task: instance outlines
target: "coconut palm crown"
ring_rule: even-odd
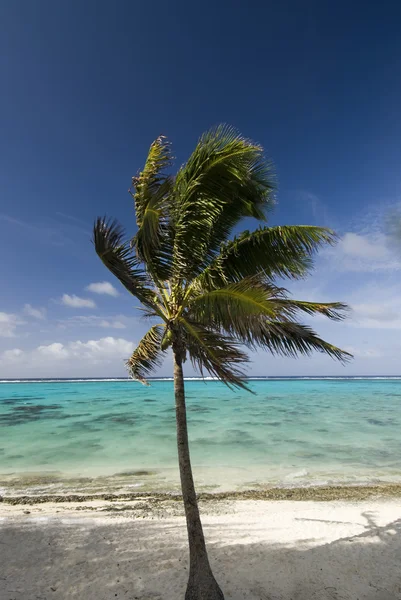
[[[201,373],[211,374],[230,386],[246,387],[243,366],[249,361],[245,349],[263,348],[273,354],[293,357],[318,351],[345,362],[351,355],[320,338],[310,326],[299,321],[303,315],[321,314],[334,321],[344,318],[346,307],[343,303],[318,303],[292,299],[280,281],[304,278],[312,268],[313,255],[322,245],[335,243],[336,236],[330,229],[313,226],[265,226],[267,215],[274,205],[275,178],[272,166],[264,157],[262,147],[239,135],[232,127],[222,125],[202,135],[188,160],[173,177],[167,172],[172,163],[170,144],[162,135],[151,144],[144,168],[132,181],[131,193],[136,215],[137,231],[132,239],[127,239],[122,228],[114,221],[98,218],[94,227],[94,241],[96,252],[108,269],[142,305],[146,316],[157,319],[126,363],[131,376],[142,382],[160,366],[166,352],[173,352],[179,462],[190,549],[190,564],[187,600],[223,598],[209,566],[197,504],[189,456],[182,364],[188,358]],[[261,224],[256,230],[233,235],[233,230],[245,217],[251,217]]]
[[[306,276],[312,267],[312,256],[321,245],[335,243],[335,234],[329,229],[313,226],[265,226],[230,237],[234,227],[245,217],[253,217],[263,223],[274,204],[275,178],[271,164],[264,159],[262,147],[242,137],[232,127],[220,126],[204,134],[187,162],[174,177],[164,172],[172,163],[170,144],[162,135],[151,145],[143,171],[131,180],[138,232],[129,242],[125,240],[123,229],[116,223],[99,217],[94,226],[95,250],[105,265],[144,306],[148,317],[157,317],[160,322],[151,327],[126,364],[132,377],[142,382],[158,367],[170,346],[183,362],[188,356],[202,374],[205,370],[228,384],[244,387],[243,365],[249,361],[242,346],[253,349],[260,347],[276,354],[287,356],[307,355],[316,350],[345,361],[349,355],[331,344],[320,339],[310,327],[298,321],[302,314],[321,314],[333,320],[343,319],[346,307],[341,303],[317,303],[294,300],[283,287],[277,284],[277,279],[297,279]]]

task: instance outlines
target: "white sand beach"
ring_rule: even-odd
[[[399,600],[401,596],[401,498],[383,498],[360,501],[338,500],[329,502],[305,501],[219,500],[200,502],[212,566],[228,600]],[[81,503],[46,503],[31,506],[0,504],[0,600],[113,600],[180,600],[184,595],[187,571],[186,533],[180,502],[163,502],[150,505],[144,499],[131,502],[88,501]]]

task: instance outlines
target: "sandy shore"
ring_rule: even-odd
[[[212,565],[228,600],[399,600],[401,596],[401,498],[378,498],[369,500],[287,501],[208,499],[200,501]],[[129,501],[90,500],[83,502],[49,502],[30,506],[0,503],[0,600],[55,600],[64,599],[97,600],[178,600],[183,598],[187,571],[186,533],[180,503],[172,499],[139,498]]]

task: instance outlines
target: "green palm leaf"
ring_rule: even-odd
[[[315,351],[324,353],[337,360],[343,363],[347,362],[352,358],[351,354],[319,338],[312,328],[306,325],[295,322],[290,322],[282,321],[270,322],[260,319],[255,319],[253,323],[248,323],[248,328],[242,341],[252,348],[262,347],[267,350],[272,354],[295,358],[300,355],[310,356]]]
[[[128,291],[146,305],[153,308],[155,305],[154,300],[155,292],[150,289],[151,282],[142,268],[138,260],[133,254],[128,242],[124,241],[124,231],[120,225],[115,221],[108,221],[104,218],[98,218],[94,224],[93,235],[93,241],[97,254],[105,265],[119,280]]]
[[[163,336],[165,332],[165,325],[153,325],[141,340],[131,356],[126,362],[127,369],[132,377],[144,384],[147,384],[146,379],[150,374],[162,364],[163,358],[163,354],[161,347]]]
[[[137,176],[132,178],[133,191],[131,193],[134,199],[135,205],[135,211],[138,229],[142,227],[147,216],[147,209],[150,212],[155,209],[155,204],[154,197],[165,184],[171,182],[171,177],[165,174],[163,170],[171,165],[172,158],[171,156],[170,145],[164,136],[160,136],[151,144],[143,171]],[[164,189],[165,193],[169,190],[167,185]]]
[[[169,219],[169,205],[173,181],[172,177],[163,172],[171,163],[170,145],[164,136],[160,136],[151,145],[143,171],[136,177],[132,177],[132,187],[130,192],[134,200],[138,231],[131,243],[136,249],[138,255],[146,264],[148,269],[158,281],[166,280],[170,274],[172,250],[172,234]]]
[[[247,389],[244,380],[245,375],[238,365],[246,364],[249,360],[248,356],[243,352],[233,340],[207,328],[187,318],[179,319],[183,329],[183,336],[189,355],[194,367],[198,369],[202,376],[205,370],[223,381],[228,385],[236,386],[242,388]]]
[[[222,246],[220,253],[200,275],[198,280],[211,287],[220,287],[227,283],[240,281],[245,277],[260,275],[270,280],[279,277],[297,279],[305,276],[313,266],[312,257],[322,245],[335,244],[336,236],[330,229],[313,226],[279,226],[260,228],[253,232],[246,231],[233,240],[228,242]]]
[[[332,320],[341,320],[345,318],[347,309],[346,305],[339,303],[317,303],[293,300],[287,297],[287,291],[272,284],[264,283],[253,278],[248,278],[236,283],[230,284],[224,287],[201,292],[189,299],[186,309],[193,319],[207,325],[211,325],[219,330],[223,330],[228,333],[234,333],[247,327],[248,320],[259,316],[270,320],[283,319],[293,321],[301,312],[309,315],[320,314]]]
[[[175,224],[174,265],[176,274],[185,279],[199,271],[216,252],[222,242],[226,240],[235,224],[243,217],[250,216],[264,220],[266,210],[272,207],[275,184],[271,166],[264,158],[262,148],[239,135],[232,127],[220,126],[204,134],[187,162],[179,171],[174,186],[174,220]]]

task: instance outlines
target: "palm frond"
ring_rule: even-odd
[[[147,306],[154,310],[156,305],[155,300],[155,293],[150,287],[151,283],[145,272],[141,269],[139,261],[133,253],[128,242],[124,241],[124,231],[117,221],[108,221],[104,218],[99,217],[94,224],[93,235],[93,241],[97,254],[105,265],[119,280],[128,291]]]
[[[136,177],[132,178],[132,187],[130,192],[134,200],[138,231],[131,243],[135,248],[140,259],[146,263],[148,269],[157,279],[162,281],[168,278],[171,266],[172,248],[172,233],[169,218],[169,210],[170,196],[173,184],[172,177],[164,173],[164,169],[171,165],[171,158],[170,145],[164,136],[160,136],[151,145],[143,171]]]
[[[193,294],[189,299],[186,307],[186,311],[190,318],[203,325],[229,336],[233,336],[248,345],[257,345],[259,328],[262,328],[261,337],[262,341],[265,323],[280,321],[295,322],[301,312],[310,315],[320,314],[332,320],[341,320],[345,318],[348,308],[345,304],[337,302],[331,303],[317,303],[294,300],[289,298],[286,290],[269,283],[265,283],[253,278],[247,278],[242,281],[209,291],[199,291],[197,295]],[[255,330],[257,335],[254,337]]]
[[[351,356],[341,350],[317,337],[312,329],[295,321],[300,313],[311,315],[320,314],[332,320],[342,320],[345,316],[348,307],[341,303],[316,303],[293,300],[288,297],[285,289],[248,278],[238,283],[228,285],[222,288],[199,294],[190,300],[186,309],[189,317],[199,324],[237,341],[253,349],[260,347],[264,348],[275,354],[279,353],[289,356],[311,353],[314,349],[323,352],[341,360]]]
[[[314,315],[319,314],[335,321],[341,321],[345,319],[349,311],[349,306],[341,302],[323,303],[301,301],[285,298],[277,298],[274,302],[276,311],[281,317],[296,318],[300,311],[309,315]]]
[[[162,187],[172,179],[164,173],[164,169],[171,165],[172,159],[171,155],[170,144],[164,136],[160,136],[151,144],[143,171],[137,176],[132,178],[132,187],[130,192],[134,199],[137,224],[139,229],[142,227],[149,204]]]
[[[181,318],[180,321],[183,330],[185,343],[187,349],[193,366],[198,369],[202,376],[205,370],[228,385],[248,389],[244,381],[245,375],[238,365],[247,363],[249,360],[248,356],[244,353],[234,341],[187,318]]]
[[[144,384],[147,384],[146,378],[156,369],[161,366],[163,358],[163,352],[161,348],[162,341],[165,330],[165,325],[153,325],[141,340],[131,356],[126,362],[127,369],[132,377]]]
[[[220,126],[206,133],[202,136],[189,160],[179,171],[174,186],[174,214],[175,230],[174,253],[174,268],[179,277],[186,278],[198,272],[215,254],[223,241],[225,241],[235,225],[242,217],[249,216],[264,220],[266,210],[272,207],[275,181],[271,165],[264,159],[262,148],[239,135],[232,127]]]
[[[198,277],[204,286],[219,287],[227,283],[240,281],[245,277],[260,275],[264,278],[271,280],[277,277],[282,277],[295,279],[303,277],[309,272],[313,265],[312,257],[320,247],[327,244],[331,245],[336,242],[336,235],[330,229],[313,226],[279,226],[260,228],[252,232],[246,231],[233,240],[228,242],[221,247],[220,253]]]
[[[229,324],[251,316],[263,315],[273,319],[277,317],[276,299],[284,299],[287,291],[272,284],[263,283],[255,278],[246,278],[239,282],[229,284],[221,288],[209,290],[199,290],[197,295],[192,287],[193,294],[188,301],[187,310],[190,315],[201,323],[213,323],[215,327],[229,329]]]
[[[249,347],[255,349],[259,347],[266,349],[274,355],[279,355],[287,357],[297,357],[301,355],[309,356],[315,351],[327,354],[331,357],[338,360],[343,363],[347,362],[352,358],[351,354],[319,338],[312,328],[306,325],[295,322],[287,321],[275,321],[270,322],[260,318],[248,323],[248,328],[241,340]]]

